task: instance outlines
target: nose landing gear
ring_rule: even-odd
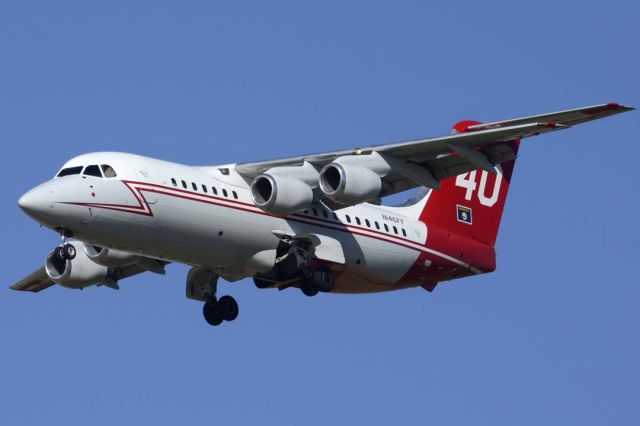
[[[64,261],[75,259],[77,252],[76,248],[73,244],[67,243],[67,239],[72,236],[71,232],[64,230],[60,230],[61,238],[61,244],[57,247],[54,250],[55,255],[60,259]]]

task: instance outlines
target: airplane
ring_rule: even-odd
[[[53,178],[26,192],[18,201],[19,208],[42,225],[60,234],[61,244],[47,254],[44,266],[10,287],[15,290],[37,292],[55,285],[79,290],[94,285],[118,289],[120,280],[145,272],[164,274],[166,265],[177,262],[191,266],[186,279],[186,297],[202,302],[205,321],[214,326],[237,318],[239,310],[236,300],[228,294],[218,298],[218,278],[231,282],[251,277],[258,288],[299,288],[307,297],[323,293],[372,293],[419,287],[431,292],[440,283],[496,270],[495,243],[521,139],[568,128],[575,125],[635,109],[616,103],[610,103],[490,123],[466,120],[456,123],[448,136],[265,161],[194,167],[126,153],[98,152],[78,156],[66,162]],[[381,205],[383,197],[417,188],[414,195],[404,204],[393,206]]]

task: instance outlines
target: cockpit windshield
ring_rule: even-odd
[[[101,178],[102,174],[100,168],[96,165],[90,165],[85,168],[83,174],[85,175],[97,177]]]
[[[82,173],[85,176],[91,176],[101,178],[115,178],[117,175],[113,167],[109,165],[104,164],[102,165],[97,165],[79,166],[63,168],[55,177],[60,177],[72,175],[78,175]]]
[[[116,172],[115,171],[110,165],[103,165],[105,164],[101,165],[101,168],[105,178],[112,178],[117,176]]]
[[[83,166],[77,166],[75,167],[71,167],[62,169],[58,174],[56,177],[60,177],[80,174],[83,168]]]

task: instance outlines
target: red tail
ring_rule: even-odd
[[[515,159],[496,166],[496,173],[491,173],[480,169],[441,181],[441,189],[432,191],[419,219],[431,227],[459,236],[473,239],[493,247],[495,243],[515,162]],[[469,121],[462,121],[454,126],[454,131],[464,132],[469,125],[480,123]],[[519,141],[508,142],[514,152],[517,153]]]

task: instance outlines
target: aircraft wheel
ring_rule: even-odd
[[[62,255],[63,259],[73,260],[76,256],[76,247],[71,244],[64,244],[62,247]]]
[[[328,268],[320,268],[313,273],[313,281],[316,288],[320,291],[325,292],[329,292],[333,290],[335,286],[334,276]]]
[[[218,300],[217,306],[217,310],[219,314],[224,320],[228,321],[232,321],[236,319],[239,313],[239,308],[237,303],[235,299],[231,296],[225,295]]]
[[[203,314],[205,319],[209,324],[213,326],[217,326],[221,324],[224,319],[221,314],[218,308],[218,303],[214,300],[210,300],[205,303],[203,307]]]
[[[54,249],[54,255],[63,262],[66,261],[65,253],[64,248],[63,246],[59,246]]]
[[[318,294],[319,290],[313,281],[303,278],[301,278],[300,283],[300,288],[303,294],[309,297],[312,297]]]

